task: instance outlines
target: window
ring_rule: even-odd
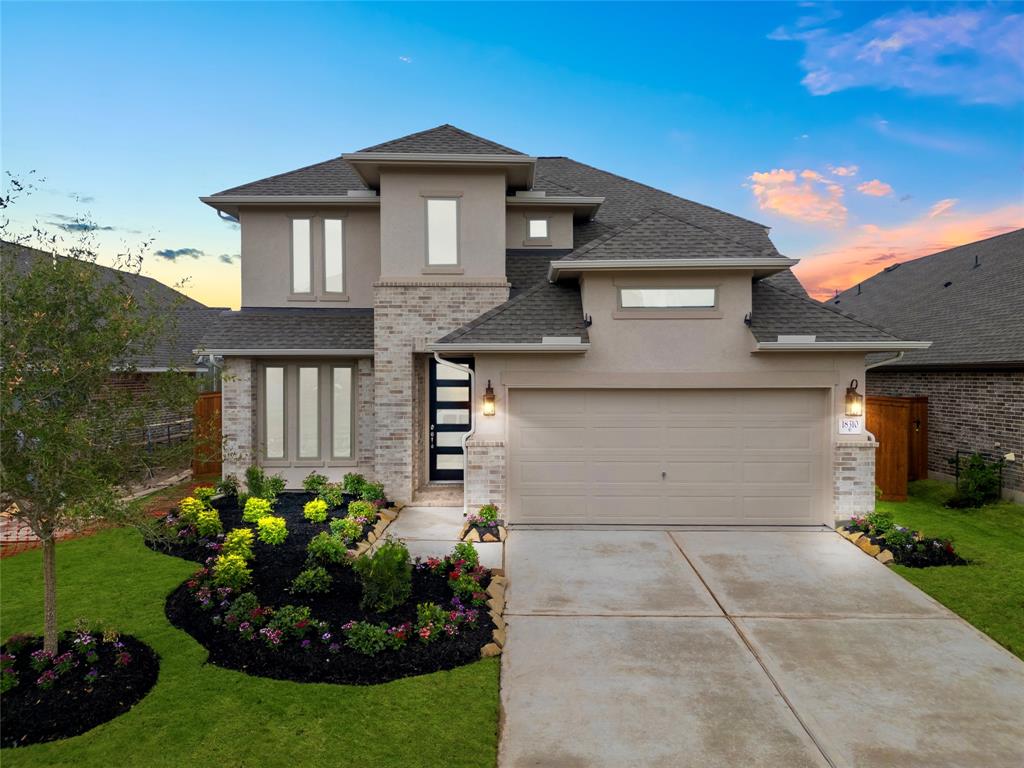
[[[299,367],[298,372],[298,458],[316,458],[320,456],[319,445],[319,416],[318,387],[319,369],[315,367]]]
[[[439,199],[427,199],[427,263],[431,266],[450,266],[458,264],[458,201],[454,199]]]
[[[528,219],[528,228],[527,235],[528,239],[547,239],[549,235],[548,230],[548,219]]]
[[[265,371],[265,406],[264,410],[265,422],[265,452],[267,458],[283,458],[285,454],[284,423],[285,423],[284,412],[285,393],[284,384],[284,367],[267,367]]]
[[[331,454],[333,458],[352,458],[352,367],[333,367],[332,372],[332,449]]]
[[[292,219],[292,293],[311,293],[312,289],[311,280],[311,254],[310,219]]]
[[[329,293],[344,293],[344,266],[343,219],[324,219],[324,292]]]
[[[706,288],[619,288],[619,299],[620,307],[624,309],[712,309],[716,307],[716,289],[712,287]]]

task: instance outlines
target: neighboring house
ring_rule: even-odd
[[[242,309],[224,314],[203,338],[203,353],[223,357],[225,472],[239,474],[253,461],[283,475],[292,488],[313,470],[335,478],[356,470],[376,478],[396,500],[422,504],[495,502],[513,523],[824,523],[873,508],[873,444],[865,434],[840,435],[846,389],[852,379],[863,379],[865,352],[921,348],[808,298],[761,225],[562,157],[534,157],[445,125],[201,198],[241,222]]]
[[[890,267],[827,302],[901,336],[933,340],[931,349],[910,351],[886,363],[892,356],[870,356],[866,390],[872,395],[928,396],[928,473],[948,479],[957,450],[980,451],[990,458],[1013,451],[1018,459],[1003,468],[1004,489],[1024,498],[1024,265],[1024,228]]]
[[[208,366],[198,362],[193,352],[210,322],[222,312],[224,308],[210,308],[150,277],[93,264],[105,280],[121,279],[142,307],[170,318],[166,328],[167,334],[150,350],[129,361],[130,370],[111,372],[110,387],[140,392],[149,386],[153,375],[173,369],[203,377],[212,374]],[[192,414],[161,411],[147,414],[146,433],[138,436],[139,441],[157,443],[176,440],[192,433]],[[39,260],[52,261],[55,257],[51,253],[12,242],[0,241],[0,257],[16,271],[27,271]]]

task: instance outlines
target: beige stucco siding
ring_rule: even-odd
[[[511,249],[526,248],[544,248],[565,249],[573,247],[573,215],[571,211],[540,207],[524,207],[517,205],[508,207],[506,215],[506,247]],[[532,241],[527,237],[527,220],[531,218],[544,218],[548,220],[549,230],[548,242],[543,243]]]

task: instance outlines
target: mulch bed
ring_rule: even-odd
[[[922,568],[940,566],[954,566],[969,565],[968,561],[958,555],[950,541],[941,539],[922,537],[905,546],[894,546],[888,543],[884,537],[870,534],[861,527],[852,525],[844,527],[850,531],[864,533],[870,542],[883,550],[887,550],[892,553],[895,563],[904,566],[914,568]]]
[[[79,735],[126,712],[146,695],[157,681],[159,669],[159,656],[147,645],[129,635],[121,635],[118,640],[124,647],[116,648],[113,643],[96,642],[97,661],[90,662],[73,650],[74,632],[61,635],[59,653],[73,651],[75,666],[59,675],[51,688],[44,689],[35,684],[41,673],[31,667],[31,653],[42,648],[42,638],[36,638],[17,649],[11,669],[17,676],[18,685],[3,694],[0,718],[0,745],[6,748],[56,740]],[[117,666],[115,660],[121,652],[129,653],[132,660],[125,666]],[[98,673],[95,680],[87,682],[86,677],[93,669]],[[8,646],[4,645],[2,651],[9,654]]]

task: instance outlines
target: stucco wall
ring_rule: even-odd
[[[873,369],[866,373],[868,395],[883,395],[899,397],[928,396],[928,465],[930,473],[949,475],[954,472],[948,460],[955,457],[956,450],[981,451],[991,456],[997,453],[1016,452],[1018,461],[1003,467],[1004,488],[1024,494],[1024,371],[888,371]]]
[[[539,207],[521,207],[517,206],[507,208],[506,219],[506,247],[511,249],[524,248],[573,248],[573,220],[571,211]],[[549,222],[549,243],[541,244],[527,240],[527,222],[528,218],[547,218]]]

